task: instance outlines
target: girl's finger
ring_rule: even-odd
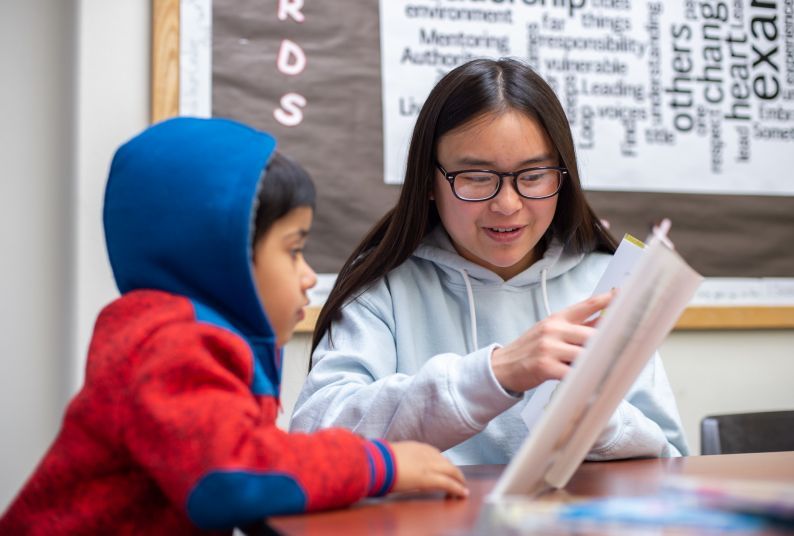
[[[547,350],[545,353],[546,357],[559,362],[569,363],[573,362],[582,350],[581,346],[577,344],[573,344],[560,340],[553,340],[548,342],[546,346]]]
[[[561,362],[554,362],[547,367],[545,371],[547,376],[544,381],[547,380],[562,380],[568,372],[570,370],[570,366]]]
[[[581,324],[583,326],[589,327],[594,329],[601,320],[602,318],[600,313],[596,315],[596,316],[589,320]]]
[[[579,324],[583,323],[595,313],[604,309],[610,302],[614,295],[613,291],[597,295],[562,310],[559,314],[564,318],[571,322]]]
[[[586,324],[569,324],[562,332],[562,340],[567,343],[579,346],[583,346],[592,335],[594,334],[595,330],[593,327]]]

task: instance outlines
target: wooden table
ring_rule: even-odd
[[[381,534],[413,536],[428,534],[472,534],[480,532],[476,529],[487,493],[491,490],[504,466],[463,466],[471,496],[464,500],[449,500],[436,495],[404,495],[364,501],[347,509],[296,516],[271,517],[270,526],[286,534],[333,535]],[[551,495],[562,500],[578,497],[632,496],[654,494],[659,490],[663,477],[674,474],[692,476],[778,480],[794,483],[794,451],[789,452],[633,460],[582,464],[566,488]]]

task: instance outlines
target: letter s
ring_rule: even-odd
[[[307,102],[305,98],[301,95],[296,93],[287,93],[280,99],[280,108],[275,109],[273,113],[276,120],[283,125],[290,127],[299,125],[303,119],[303,115],[302,108],[306,106]]]

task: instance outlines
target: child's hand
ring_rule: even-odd
[[[393,491],[397,492],[412,491],[428,491],[435,490],[444,491],[449,496],[461,498],[468,496],[469,492],[465,485],[465,480],[460,470],[441,455],[440,451],[434,447],[423,443],[412,441],[401,441],[390,444],[396,459],[397,475]]]
[[[594,314],[606,308],[614,297],[615,292],[608,292],[590,298],[553,314],[536,324],[508,345],[496,349],[492,354],[492,367],[497,380],[507,391],[522,392],[535,387],[547,380],[563,378],[589,338],[595,333],[595,327],[598,317],[591,319]]]

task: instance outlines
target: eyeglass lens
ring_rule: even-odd
[[[482,171],[463,172],[456,175],[453,185],[455,192],[459,197],[470,200],[485,199],[493,195],[499,187],[500,179],[498,174]],[[519,174],[515,182],[520,195],[531,198],[538,198],[553,195],[559,188],[562,174],[560,170],[549,169],[547,170],[530,170]],[[508,181],[513,177],[505,177]]]

